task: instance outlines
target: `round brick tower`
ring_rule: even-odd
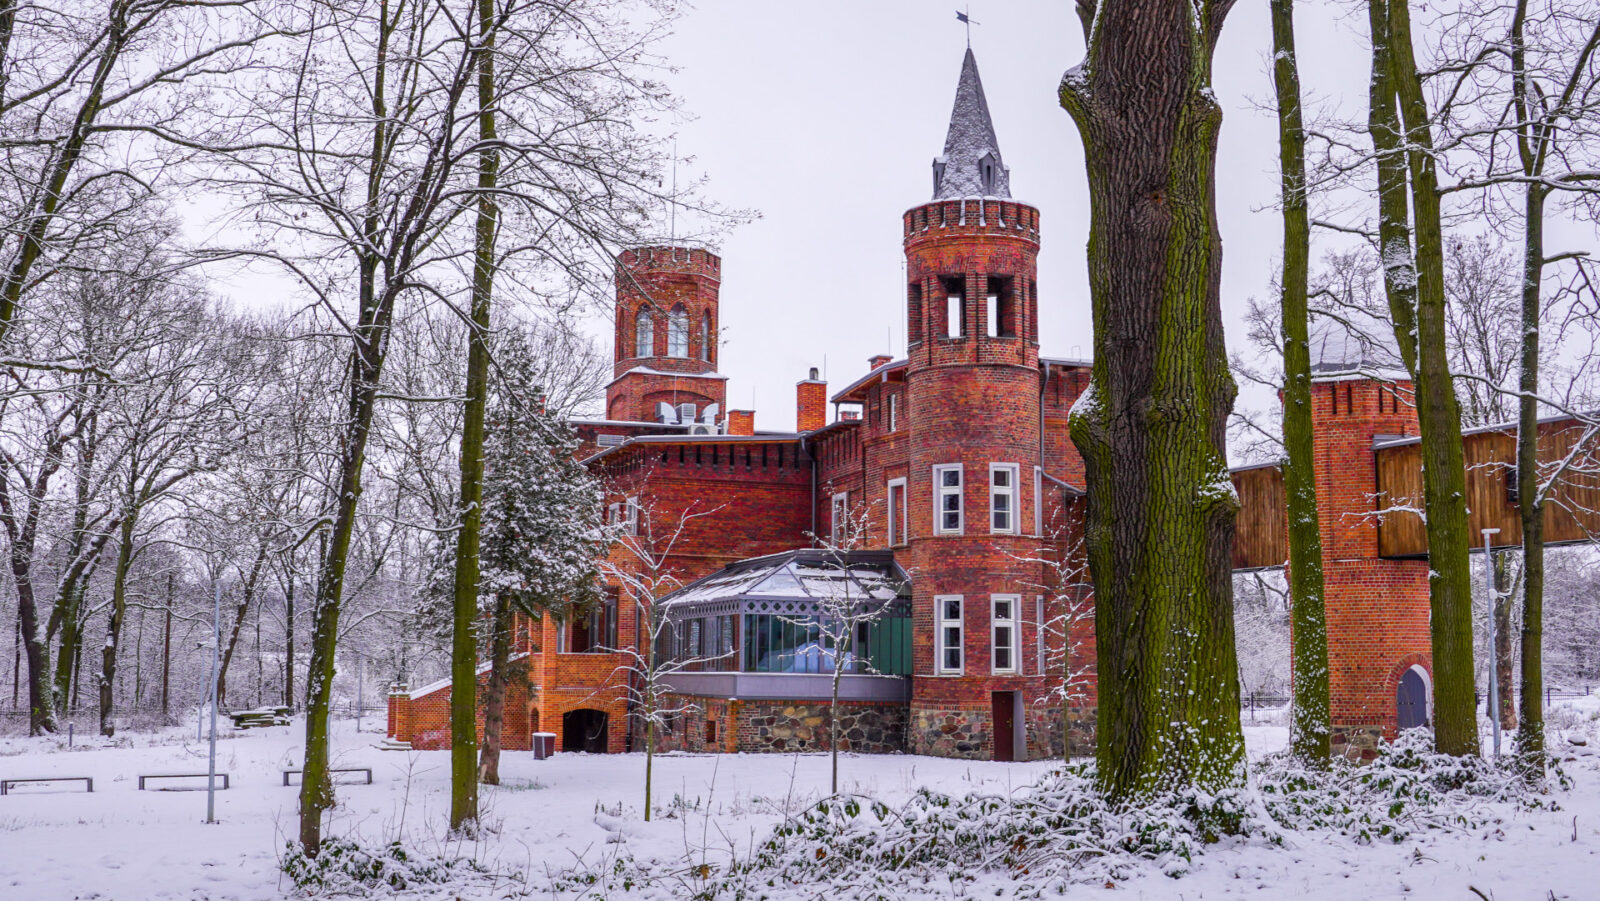
[[[723,413],[726,377],[717,373],[718,305],[721,273],[719,256],[705,249],[676,246],[653,246],[625,250],[616,261],[614,379],[607,389],[607,419],[625,421],[662,421],[664,404],[670,405],[675,421],[703,421],[714,404],[713,418]]]
[[[1040,566],[1021,562],[1039,556],[1035,522],[1036,472],[1041,462],[1040,375],[1035,306],[1039,211],[1009,198],[1009,176],[1001,157],[971,49],[965,55],[944,153],[934,161],[934,199],[903,214],[908,280],[908,393],[911,433],[909,493],[910,566],[913,580],[914,665],[909,742],[912,752],[986,759],[1024,759],[1059,754],[1060,720],[1037,701],[1046,688],[1037,648]]]

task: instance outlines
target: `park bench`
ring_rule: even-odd
[[[0,779],[0,796],[8,794],[11,787],[19,784],[30,783],[44,783],[80,781],[85,783],[87,792],[93,793],[93,777],[73,776],[56,776],[54,777],[36,777]]]
[[[289,725],[290,721],[290,708],[283,706],[265,707],[241,711],[235,711],[228,714],[235,728],[243,728]]]
[[[147,780],[160,779],[185,779],[206,778],[208,773],[172,773],[168,774],[144,774],[138,776],[138,790],[146,790]],[[152,789],[158,791],[197,791],[206,790],[206,786],[179,786],[175,787]],[[219,790],[225,790],[230,788],[229,774],[220,772],[214,775],[222,781]]]
[[[328,770],[330,774],[335,773],[364,773],[366,778],[365,783],[369,785],[373,784],[372,768],[362,767],[333,767]],[[282,784],[286,787],[290,785],[290,775],[295,774],[303,774],[303,768],[293,768],[283,770],[283,780]]]

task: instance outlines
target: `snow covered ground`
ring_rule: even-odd
[[[295,827],[296,789],[282,787],[282,769],[299,765],[301,723],[292,725],[232,733],[219,742],[219,770],[229,773],[233,788],[217,794],[218,825],[204,825],[205,792],[136,791],[140,773],[204,772],[207,752],[191,728],[119,738],[113,743],[16,738],[0,740],[0,778],[59,774],[93,776],[96,790],[21,786],[0,800],[0,899],[280,899],[292,888],[279,874],[279,856]],[[665,755],[656,760],[656,821],[641,821],[643,756],[558,755],[547,762],[510,752],[502,763],[503,787],[485,788],[484,809],[493,833],[478,845],[446,847],[441,838],[448,801],[448,752],[379,751],[380,735],[341,721],[335,732],[338,765],[373,767],[375,784],[341,786],[339,812],[328,833],[381,841],[403,834],[408,846],[431,853],[472,855],[499,872],[533,873],[529,881],[433,892],[422,897],[513,898],[581,858],[595,863],[626,846],[635,857],[671,860],[758,842],[787,812],[797,812],[826,793],[829,759],[822,755]],[[1561,810],[1519,814],[1507,808],[1500,824],[1481,831],[1423,833],[1399,845],[1360,846],[1332,835],[1295,836],[1290,848],[1244,845],[1213,848],[1186,877],[1172,880],[1153,871],[1114,885],[1075,888],[1071,896],[1155,899],[1290,898],[1305,901],[1392,898],[1457,899],[1534,899],[1600,899],[1600,758],[1592,754],[1600,735],[1600,697],[1559,703],[1551,715],[1553,738],[1564,749],[1569,734],[1587,742],[1566,765],[1576,787],[1557,797]],[[978,788],[995,791],[1026,784],[1050,763],[975,763],[897,755],[846,757],[841,764],[843,787],[894,802],[924,785],[958,795]],[[1282,747],[1284,728],[1246,724],[1252,755]]]

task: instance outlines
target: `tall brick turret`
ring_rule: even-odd
[[[1323,321],[1313,332],[1313,420],[1316,479],[1323,550],[1327,631],[1329,635],[1331,722],[1335,752],[1370,757],[1380,735],[1393,739],[1398,725],[1397,693],[1409,670],[1411,683],[1424,690],[1421,706],[1431,709],[1428,561],[1380,558],[1378,512],[1383,502],[1378,491],[1374,444],[1386,438],[1418,434],[1411,382],[1386,355],[1345,334],[1343,326]],[[1426,709],[1417,709],[1416,717],[1427,716]]]
[[[1010,198],[1009,185],[971,49],[965,55],[944,153],[934,161],[934,199],[903,214],[908,280],[908,364],[906,376],[912,437],[909,464],[909,568],[913,573],[913,675],[910,751],[950,756],[1019,759],[1055,753],[1059,725],[1037,704],[1044,687],[1034,642],[1040,567],[1020,562],[1037,556],[1040,542],[1034,535],[1035,470],[1040,464],[1040,380],[1035,294],[1039,215],[1037,209]]]
[[[711,415],[719,420],[725,411],[726,376],[717,373],[718,302],[721,276],[721,258],[705,249],[677,246],[655,246],[630,249],[618,256],[616,272],[614,379],[607,389],[607,419],[626,421],[662,421],[663,403],[672,407],[670,419],[704,421],[711,405],[717,406]]]

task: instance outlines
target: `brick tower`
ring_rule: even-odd
[[[1325,320],[1312,333],[1314,454],[1323,552],[1330,673],[1331,722],[1334,753],[1372,757],[1379,736],[1394,738],[1398,723],[1397,695],[1403,679],[1421,691],[1422,718],[1431,707],[1431,662],[1428,561],[1387,559],[1380,557],[1377,471],[1373,452],[1375,441],[1418,433],[1412,385],[1389,354],[1354,339],[1343,327]]]
[[[614,379],[607,388],[607,419],[617,421],[720,423],[724,414],[726,377],[717,373],[718,302],[720,283],[720,257],[704,249],[678,246],[653,246],[627,250],[618,257],[616,272]]]
[[[969,48],[964,58],[944,152],[933,164],[933,199],[903,214],[908,279],[908,363],[906,377],[912,437],[909,464],[909,568],[913,575],[914,669],[908,751],[948,756],[1020,760],[1057,753],[1060,728],[1037,701],[1044,690],[1036,647],[1039,565],[1020,562],[1037,556],[1040,541],[1034,533],[1035,471],[1041,463],[1040,378],[1035,295],[1039,211],[1013,200],[973,54]]]

